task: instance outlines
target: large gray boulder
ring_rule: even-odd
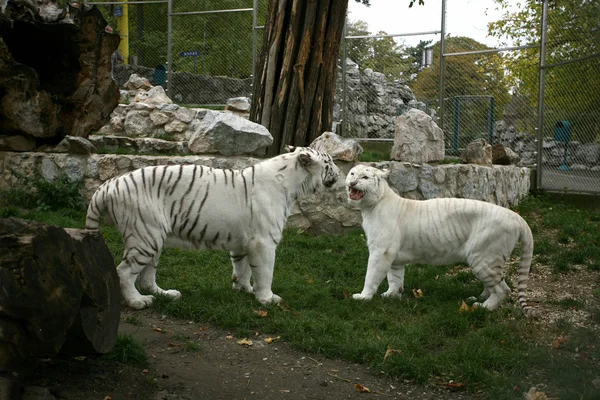
[[[191,152],[196,154],[205,153],[218,153],[224,155],[263,154],[266,148],[272,144],[273,138],[269,131],[262,125],[252,122],[231,113],[224,113],[212,111],[208,111],[197,129],[191,136],[189,140],[188,146]]]
[[[324,132],[321,136],[317,137],[310,145],[309,147],[329,154],[336,160],[355,162],[359,159],[363,151],[363,149],[357,141],[351,139],[343,138],[332,132]]]
[[[391,153],[391,159],[419,164],[433,162],[438,162],[444,159],[445,151],[444,135],[442,131],[428,114],[418,109],[411,109],[395,119],[395,133],[394,142]]]

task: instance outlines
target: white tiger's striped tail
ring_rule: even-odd
[[[105,209],[105,205],[103,200],[103,196],[100,196],[101,190],[97,190],[92,197],[87,210],[86,217],[85,229],[90,230],[99,230],[100,220],[101,216]]]
[[[533,254],[533,245],[534,247],[533,236],[531,230],[527,223],[523,219],[520,238],[521,244],[521,257],[519,265],[517,281],[517,287],[518,301],[526,317],[537,317],[537,311],[531,306],[527,304],[527,285]]]

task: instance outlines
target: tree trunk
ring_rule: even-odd
[[[37,357],[50,357],[58,353],[62,347],[70,353],[86,354],[91,352],[104,353],[111,349],[116,340],[120,314],[120,304],[119,281],[111,254],[100,235],[93,235],[81,230],[68,230],[31,221],[9,218],[0,220],[0,333],[0,371],[18,370]]]
[[[339,48],[348,4],[348,0],[270,0],[262,52],[259,59],[259,66],[253,81],[253,97],[250,119],[263,125],[271,132],[274,141],[268,152],[270,156],[282,153],[284,145],[306,146],[325,131],[330,130],[333,120],[333,107]]]

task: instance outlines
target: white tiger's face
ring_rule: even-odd
[[[360,204],[367,203],[374,203],[378,201],[383,194],[384,187],[381,183],[388,175],[388,171],[382,171],[376,168],[370,167],[363,165],[355,165],[349,172],[346,178],[346,184],[348,192],[348,199],[350,203]]]
[[[320,177],[321,184],[326,187],[330,188],[335,185],[341,175],[340,171],[329,154],[306,147],[295,147],[297,148],[289,147],[294,153],[298,153],[298,162],[305,168],[314,172],[316,176]]]

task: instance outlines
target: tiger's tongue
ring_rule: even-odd
[[[351,188],[350,191],[349,197],[353,200],[359,200],[364,196],[364,192]]]

